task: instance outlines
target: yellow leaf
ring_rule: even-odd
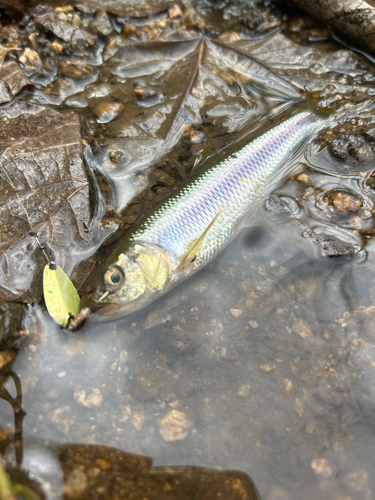
[[[74,286],[60,266],[58,266],[55,270],[46,265],[44,270],[43,283],[44,296],[47,309],[52,318],[59,324],[63,326],[67,326],[70,319],[76,317],[80,309],[80,298],[77,291]]]

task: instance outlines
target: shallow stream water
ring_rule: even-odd
[[[129,453],[152,457],[154,466],[186,466],[241,471],[251,477],[264,500],[372,500],[375,496],[375,286],[372,170],[373,166],[372,138],[368,136],[359,145],[352,139],[343,142],[346,156],[339,161],[323,147],[330,143],[328,136],[316,142],[294,176],[274,186],[272,194],[261,204],[255,221],[203,270],[148,307],[118,321],[99,323],[90,320],[77,332],[67,332],[56,325],[41,305],[29,305],[25,327],[30,332],[12,366],[22,385],[24,464],[43,483],[49,483],[48,498],[61,498],[60,465],[50,447],[69,443],[110,446]],[[141,211],[142,203],[149,208],[179,184],[194,164],[194,155],[205,158],[205,151],[186,135],[176,143],[174,156],[158,155],[153,169],[160,176],[152,181],[142,171],[148,157],[135,164],[140,171],[116,185],[116,172],[106,172],[118,191],[107,198],[107,205],[126,204],[154,181],[150,198],[136,198],[134,217],[131,208],[121,217],[110,205],[107,220],[118,223],[123,233]],[[200,133],[219,149],[250,133],[251,112],[266,117],[272,100],[264,99],[254,112],[249,95],[229,95],[226,109],[213,106]],[[102,175],[111,149],[110,135],[121,126],[93,131],[96,142],[103,132],[99,153],[86,150],[85,158],[88,168],[97,161]],[[61,106],[80,113],[87,134],[92,119],[82,102],[89,92]],[[365,99],[341,112],[345,122],[353,117],[365,120],[371,106]],[[5,401],[0,401],[0,425],[9,432],[13,429],[13,408]],[[224,25],[237,16],[234,6],[213,11]],[[207,18],[213,7],[203,2],[195,7]],[[235,487],[233,498],[247,499],[249,494]],[[4,383],[7,390],[15,397],[14,381],[10,378]],[[32,102],[42,101],[43,88],[32,95]],[[114,143],[119,150],[130,151],[121,143]],[[176,175],[175,156],[182,168]],[[329,117],[329,105],[319,104]],[[232,112],[233,118],[229,125],[226,116]],[[299,79],[308,78],[301,69]],[[79,473],[90,475],[82,466]],[[101,497],[99,489],[91,495]]]

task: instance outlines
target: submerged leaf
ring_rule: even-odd
[[[0,296],[6,300],[17,299],[27,302],[40,300],[42,293],[42,281],[38,275],[42,270],[45,262],[34,234],[29,234],[32,226],[41,243],[54,254],[54,260],[60,264],[70,276],[81,258],[78,253],[91,244],[91,234],[88,230],[90,219],[89,193],[88,182],[81,157],[82,146],[79,121],[75,115],[65,116],[56,111],[39,106],[29,106],[18,102],[0,110],[0,208],[1,228],[0,251]]]
[[[6,63],[2,66],[1,53],[0,49],[0,64],[1,68],[0,73],[0,104],[10,101],[24,88],[32,85],[30,81],[24,74],[20,68],[15,62],[11,61]]]
[[[89,45],[94,45],[95,39],[91,34],[69,22],[59,19],[52,7],[48,5],[38,5],[31,11],[35,21],[49,31],[50,31],[56,36],[66,42],[85,43]]]
[[[46,265],[44,270],[43,281],[43,286],[45,302],[49,313],[56,322],[63,326],[67,326],[70,319],[76,317],[80,308],[80,299],[77,291],[74,286],[60,266],[55,269],[51,269],[50,265]]]

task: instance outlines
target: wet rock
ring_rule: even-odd
[[[371,142],[375,141],[375,128],[370,128],[364,134],[364,138],[367,140],[365,141]]]
[[[152,87],[148,87],[146,88],[136,88],[134,89],[134,93],[137,99],[139,99],[146,100],[157,96],[158,94],[158,90]]]
[[[349,136],[349,141],[347,147],[347,149],[350,155],[356,159],[361,162],[365,159],[367,155],[366,151],[363,147],[363,142],[357,137],[353,135]]]
[[[106,459],[102,458],[98,458],[95,460],[95,464],[102,470],[106,470],[110,469],[111,465],[110,461]]]
[[[88,408],[97,407],[101,405],[102,401],[102,395],[101,391],[97,388],[93,388],[90,394],[87,394],[85,389],[76,388],[74,391],[74,399],[81,405]]]
[[[332,201],[334,207],[339,214],[345,215],[349,212],[356,212],[360,209],[362,204],[361,201],[348,194],[337,193],[333,196]]]
[[[71,472],[66,480],[64,487],[64,493],[67,498],[72,499],[76,499],[80,498],[87,493],[88,487],[88,482],[86,474],[82,471],[77,468]]]
[[[73,78],[71,79],[79,80],[83,78],[92,76],[94,73],[94,69],[89,65],[82,61],[69,60],[63,61],[60,65],[61,73],[66,77]]]
[[[107,123],[111,121],[119,116],[123,110],[123,105],[120,103],[113,102],[111,103],[101,103],[98,107],[94,109],[93,114],[97,117],[97,121],[101,123]]]
[[[19,58],[19,60],[23,65],[27,71],[34,71],[39,70],[42,66],[42,62],[40,58],[38,53],[34,50],[27,47]]]
[[[105,48],[103,54],[103,60],[105,61],[111,57],[121,48],[132,42],[129,40],[125,40],[123,37],[119,36],[114,36],[108,43]]]
[[[133,36],[137,34],[137,27],[133,24],[126,24],[123,29],[123,32],[124,36],[128,38],[128,37]]]
[[[326,479],[327,478],[332,474],[332,470],[327,459],[323,458],[318,458],[320,459],[314,459],[311,463],[310,465],[313,470],[317,475]]]
[[[348,152],[344,141],[340,139],[336,139],[331,142],[328,147],[329,151],[333,156],[341,161],[345,161],[348,157]]]
[[[308,184],[309,178],[306,174],[300,174],[297,178],[297,180],[301,182],[306,184],[307,182]]]
[[[75,14],[72,19],[72,24],[78,27],[79,27],[81,23],[81,19],[79,15],[77,14]]]
[[[173,441],[184,440],[187,436],[190,430],[191,426],[191,422],[189,421],[184,413],[178,410],[172,410],[164,416],[158,423],[159,430],[162,437],[165,441],[169,442]]]

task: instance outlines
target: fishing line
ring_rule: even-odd
[[[4,172],[10,185],[15,193],[18,202],[21,208],[25,212],[26,218],[31,230],[29,234],[35,237],[37,243],[47,263],[51,270],[56,269],[56,264],[53,259],[52,261],[46,252],[46,248],[42,244],[38,236],[36,229],[34,228],[27,210],[23,204],[20,198],[18,190],[12,181],[6,169],[4,168]]]

